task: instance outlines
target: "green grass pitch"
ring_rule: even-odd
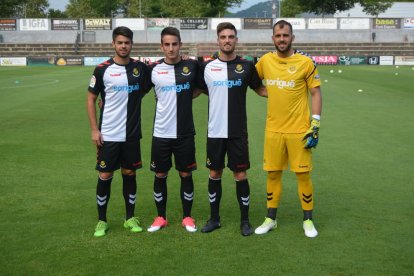
[[[169,197],[167,213],[170,225],[157,233],[132,234],[123,229],[124,209],[119,171],[115,175],[108,211],[110,230],[105,238],[93,238],[93,231],[96,221],[95,191],[97,174],[94,170],[95,150],[91,142],[86,110],[86,92],[93,67],[0,67],[0,84],[0,270],[2,275],[82,275],[86,274],[139,275],[157,274],[176,275],[283,275],[412,275],[414,268],[414,218],[414,183],[412,175],[414,164],[414,68],[407,66],[320,66],[323,96],[323,110],[319,144],[314,153],[314,170],[312,174],[315,190],[315,206],[314,217],[319,236],[314,239],[305,238],[302,228],[302,216],[294,173],[285,172],[282,200],[278,215],[279,228],[266,235],[242,237],[239,230],[239,211],[235,194],[235,185],[230,172],[226,169],[223,178],[223,194],[221,210],[222,228],[210,234],[188,233],[180,226],[182,212],[179,197],[179,179],[175,170],[171,171],[168,180]],[[266,112],[266,100],[249,91],[248,98],[249,141],[252,167],[248,173],[251,186],[250,222],[256,227],[263,221],[266,210],[265,173],[262,169],[263,135]],[[143,125],[142,153],[144,168],[138,172],[138,198],[136,212],[146,228],[157,213],[152,195],[153,175],[149,170],[150,145],[154,108],[154,97],[151,93],[144,98],[142,115]],[[198,170],[194,172],[196,193],[193,214],[199,227],[203,226],[209,215],[207,192],[208,170],[204,167],[207,117],[207,97],[203,95],[194,100]]]

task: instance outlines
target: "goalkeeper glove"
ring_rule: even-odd
[[[318,134],[320,126],[320,120],[318,120],[314,118],[312,118],[311,123],[311,125],[307,132],[306,132],[304,137],[303,140],[306,140],[304,148],[313,148],[317,146],[318,142]]]

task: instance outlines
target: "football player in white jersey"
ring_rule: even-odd
[[[140,146],[141,132],[141,100],[150,89],[150,78],[147,66],[143,63],[130,58],[133,41],[133,33],[128,27],[118,27],[113,30],[112,45],[115,51],[114,57],[96,66],[88,88],[87,99],[87,109],[91,131],[91,138],[97,149],[97,159],[96,168],[99,172],[96,193],[98,216],[98,222],[95,228],[94,237],[106,236],[108,228],[106,213],[110,196],[111,184],[115,170],[121,169],[123,181],[123,193],[126,209],[126,217],[124,223],[124,227],[132,232],[142,232],[143,230],[138,219],[134,214],[136,198],[136,170],[142,167]],[[99,122],[96,117],[96,101],[99,95],[102,99]]]

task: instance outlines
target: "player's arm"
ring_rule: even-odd
[[[320,123],[320,119],[322,108],[322,98],[320,86],[316,86],[318,87],[311,88],[310,90],[312,105],[312,112],[311,125],[307,132],[306,132],[304,137],[303,140],[306,140],[304,148],[312,148],[316,147],[318,143]]]
[[[312,106],[312,115],[321,115],[322,107],[322,100],[321,89],[319,85],[318,87],[312,88],[310,90]]]
[[[268,95],[267,90],[265,86],[260,86],[257,88],[253,90],[260,96],[263,97],[268,97]]]
[[[98,96],[93,93],[89,91],[88,90],[87,97],[87,109],[88,115],[91,131],[91,138],[94,144],[98,146],[102,146],[103,142],[103,138],[101,133],[99,130],[96,115],[96,101],[98,97]]]

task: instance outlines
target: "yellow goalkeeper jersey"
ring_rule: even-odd
[[[311,58],[296,50],[293,55],[287,58],[280,58],[276,52],[270,52],[261,57],[256,66],[260,78],[263,80],[268,92],[268,98],[266,126],[267,131],[283,133],[299,133],[306,132],[310,125],[310,115],[309,96],[308,89],[320,86],[320,78],[316,66]]]

